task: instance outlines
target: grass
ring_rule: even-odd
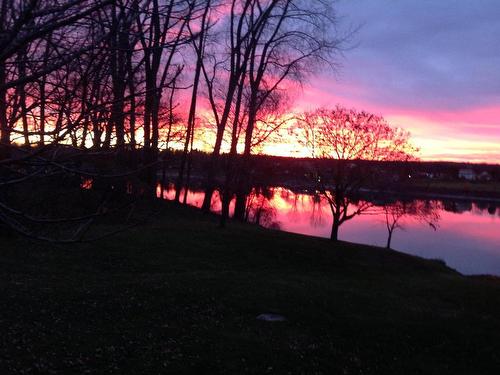
[[[0,374],[74,373],[159,374],[241,374],[495,374],[500,367],[500,283],[496,278],[464,277],[437,261],[430,261],[379,248],[343,243],[334,244],[327,240],[266,230],[248,225],[232,223],[224,230],[218,228],[216,219],[189,208],[179,208],[166,204],[149,224],[97,243],[68,246],[41,244],[15,238],[2,238],[0,256]],[[271,323],[257,320],[256,316],[267,311],[284,315],[288,321]]]

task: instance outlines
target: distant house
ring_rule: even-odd
[[[477,178],[479,181],[488,182],[492,180],[492,176],[489,172],[485,171],[482,171],[477,177]]]
[[[469,168],[459,169],[458,177],[461,179],[464,179],[470,181],[474,181],[477,179],[477,175],[474,170],[473,170]]]
[[[437,172],[420,171],[412,173],[412,177],[413,177],[421,179],[434,180],[442,180],[446,178],[446,174],[442,172]]]
[[[413,173],[412,177],[423,179],[427,179],[431,178],[431,174],[427,172],[424,172],[421,171]]]

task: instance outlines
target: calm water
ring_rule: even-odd
[[[465,274],[489,274],[500,275],[500,208],[479,204],[460,202],[445,202],[433,201],[440,216],[436,230],[427,224],[408,216],[402,219],[403,228],[394,232],[391,248],[425,258],[442,259],[449,266]],[[258,215],[260,224],[267,227],[278,228],[284,231],[329,238],[332,224],[330,209],[326,203],[307,194],[297,194],[283,188],[272,188],[266,196],[258,195],[249,198],[249,221],[255,221]],[[375,209],[368,214],[358,216],[340,226],[339,236],[341,240],[380,246],[385,246],[387,238],[385,215],[380,209]],[[199,191],[188,191],[187,201],[190,205],[201,207],[204,194]],[[212,205],[213,212],[221,211],[219,197],[215,193]],[[172,186],[162,192],[165,199],[173,199],[175,194]]]

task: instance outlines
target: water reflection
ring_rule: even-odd
[[[465,274],[491,274],[500,275],[500,207],[494,203],[426,200],[403,201],[395,199],[391,201],[378,199],[372,210],[345,223],[340,229],[340,239],[353,242],[386,247],[388,237],[386,212],[381,205],[405,205],[409,208],[401,222],[401,228],[393,233],[391,247],[412,254],[428,258],[444,260],[449,266]],[[247,221],[268,227],[296,233],[329,238],[332,221],[330,209],[325,199],[320,196],[305,192],[294,192],[286,188],[274,187],[253,189],[247,200],[246,217]],[[200,208],[204,195],[203,191],[188,190],[187,203]],[[173,185],[169,185],[163,189],[158,185],[157,195],[170,200],[175,198],[175,189]],[[212,200],[212,211],[221,212],[220,197],[216,192]],[[422,208],[426,212],[424,221],[414,213]],[[234,200],[230,206],[230,213],[234,213]]]

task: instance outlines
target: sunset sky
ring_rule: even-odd
[[[500,163],[500,0],[338,0],[337,9],[341,29],[359,28],[340,60],[341,65],[336,74],[324,73],[311,82],[297,99],[297,106],[302,109],[339,104],[366,110],[382,115],[393,125],[404,127],[412,132],[414,142],[421,148],[421,158],[425,160],[447,160]]]

